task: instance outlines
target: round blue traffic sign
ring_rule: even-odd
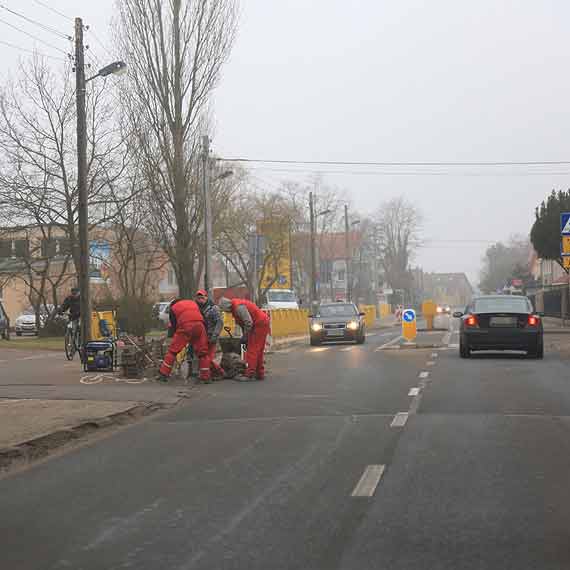
[[[403,321],[412,323],[416,318],[415,311],[411,309],[406,309],[403,313],[402,317]]]

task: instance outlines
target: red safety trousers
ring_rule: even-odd
[[[210,361],[208,341],[205,327],[203,322],[197,321],[187,323],[182,327],[178,327],[175,332],[167,354],[166,355],[160,368],[160,373],[166,377],[170,376],[177,354],[190,343],[195,354],[199,360],[199,379],[205,381],[210,380]]]
[[[210,370],[219,376],[225,376],[225,372],[221,365],[216,362],[215,359],[217,346],[216,343],[210,343],[208,347],[209,354],[208,354],[210,362]]]
[[[268,317],[265,319],[258,319],[249,333],[247,337],[247,349],[245,357],[247,367],[245,375],[251,378],[256,377],[260,380],[263,380],[265,376],[264,359],[264,354],[267,336],[270,332],[270,322]]]

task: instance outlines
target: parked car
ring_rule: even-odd
[[[17,336],[21,336],[26,333],[37,335],[39,331],[36,321],[35,309],[33,307],[29,307],[15,319],[14,328]],[[40,309],[40,329],[44,325],[49,316],[50,316],[56,308],[52,305],[48,305]]]
[[[9,340],[9,325],[10,325],[8,316],[1,301],[0,301],[0,338],[7,340]]]
[[[310,315],[310,344],[315,346],[325,341],[336,341],[340,340],[351,341],[355,341],[359,344],[365,343],[365,330],[364,313],[359,312],[358,308],[352,303],[337,303],[326,303],[319,306],[315,314]]]
[[[460,330],[460,357],[469,358],[472,351],[491,350],[509,350],[526,351],[528,356],[541,359],[544,353],[543,328],[541,316],[535,313],[531,302],[526,296],[489,295],[474,298],[464,311],[456,311],[453,316],[461,319]]]
[[[159,302],[154,305],[152,311],[153,317],[161,323],[162,325],[167,326],[169,322],[169,310],[170,302]]]

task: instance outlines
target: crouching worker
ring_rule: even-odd
[[[223,312],[231,312],[238,325],[241,327],[246,336],[247,342],[245,381],[256,378],[263,381],[265,376],[264,359],[264,355],[266,339],[270,331],[270,323],[268,315],[254,303],[248,300],[242,299],[229,299],[222,297],[218,303]]]
[[[208,354],[208,341],[203,316],[196,302],[189,300],[175,300],[171,302],[169,311],[170,315],[169,335],[173,336],[169,349],[159,370],[159,381],[166,382],[170,376],[177,354],[189,344],[199,360],[199,380],[205,383],[210,383],[210,360]]]

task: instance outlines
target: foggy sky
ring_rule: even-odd
[[[215,119],[213,150],[224,157],[306,160],[410,162],[569,160],[565,139],[570,126],[567,110],[570,93],[567,23],[570,15],[570,3],[560,0],[480,0],[473,2],[458,0],[352,0],[242,0],[242,17],[237,41],[212,105]],[[482,169],[477,167],[461,168],[300,167],[302,173],[277,171],[295,167],[255,164],[251,178],[262,187],[273,188],[283,179],[307,180],[313,170],[325,171],[324,181],[345,190],[354,208],[365,214],[376,210],[383,201],[402,194],[418,206],[424,215],[423,236],[429,240],[506,240],[512,233],[529,233],[535,207],[551,189],[570,187],[570,167]],[[429,271],[465,271],[476,284],[484,243],[441,243],[420,250],[414,262]],[[70,16],[80,15],[106,45],[109,25],[115,11],[115,0],[42,0]],[[72,34],[73,24],[29,0],[3,0],[7,6]],[[0,10],[0,17],[70,52],[72,46]],[[2,40],[33,48],[33,41],[2,23]],[[0,45],[4,70],[13,69],[22,53]],[[110,57],[87,32],[86,40],[100,61]],[[39,42],[36,47],[46,54],[63,55]],[[398,175],[379,175],[390,170]]]

